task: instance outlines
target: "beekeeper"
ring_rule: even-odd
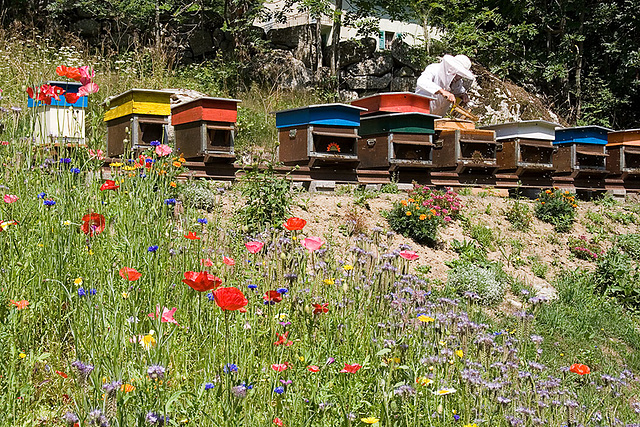
[[[463,85],[463,78],[471,80],[476,78],[470,70],[471,66],[471,61],[466,55],[444,55],[440,63],[435,63],[427,66],[417,81],[416,93],[434,98],[436,99],[431,102],[431,114],[442,116],[446,115],[455,101],[457,96],[461,99],[463,104],[468,102],[468,96]]]

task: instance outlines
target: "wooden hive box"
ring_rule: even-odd
[[[279,160],[288,165],[302,165],[312,167],[318,167],[331,165],[343,168],[355,168],[359,162],[357,149],[358,131],[360,124],[360,113],[365,110],[359,107],[343,104],[322,104],[280,111],[275,113],[279,139]]]
[[[86,145],[85,131],[85,110],[88,105],[88,101],[87,96],[80,97],[74,104],[67,103],[63,93],[58,100],[52,99],[49,106],[40,101],[28,98],[28,107],[36,110],[35,124],[33,136],[36,144],[47,144],[73,146],[82,146]],[[75,82],[47,81],[48,85],[60,87],[67,93],[77,93],[82,84]]]
[[[640,176],[640,129],[632,129],[630,130],[616,131],[608,133],[608,143],[606,147],[609,156],[607,160],[607,167],[612,174],[628,176],[632,175],[637,177]]]
[[[382,93],[350,101],[352,105],[367,109],[361,112],[361,115],[368,115],[382,113],[420,113],[429,114],[431,102],[433,98],[409,92],[392,92],[388,93]]]
[[[233,162],[235,158],[234,146],[235,128],[237,117],[237,106],[240,100],[208,97],[202,97],[176,106],[171,109],[171,122],[174,129],[176,148],[186,159],[202,159],[206,162]]]
[[[466,120],[450,119],[440,119],[435,121],[436,134],[434,138],[433,161],[434,168],[441,169],[454,169],[458,173],[474,170],[483,170],[493,174],[497,167],[497,157],[495,134],[493,130],[476,129],[474,123]]]
[[[422,113],[393,113],[362,116],[359,132],[361,137],[358,143],[358,155],[360,159],[360,167],[364,169],[373,168],[389,168],[393,171],[399,168],[423,168],[432,166],[432,155],[434,127],[434,121],[438,116]]]
[[[551,173],[554,169],[553,162],[555,130],[560,124],[542,120],[530,120],[485,126],[481,129],[495,130],[498,144],[497,159],[499,169],[512,171],[519,176],[527,174]]]
[[[107,155],[113,157],[122,155],[130,150],[135,153],[150,148],[152,141],[168,142],[168,134],[169,118],[171,113],[170,100],[171,92],[162,90],[132,89],[123,93],[107,99],[103,104],[107,108],[104,117],[107,127]]]
[[[557,147],[557,151],[554,155],[554,165],[556,173],[560,173],[565,174],[570,173],[576,176],[581,174],[596,175],[606,175],[610,172],[607,169],[607,154],[608,133],[612,130],[599,126],[584,126],[580,127],[566,128],[556,130],[554,145]]]

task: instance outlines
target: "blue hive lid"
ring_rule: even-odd
[[[87,96],[80,97],[74,104],[67,103],[63,93],[60,97],[59,101],[52,98],[51,102],[51,106],[66,107],[83,108],[87,108],[88,104],[88,100]],[[46,84],[53,86],[57,86],[63,89],[67,93],[77,93],[82,84],[78,82],[56,81],[48,81]],[[46,105],[40,101],[36,101],[30,98],[28,100],[28,107],[31,108],[37,106]]]
[[[360,123],[360,113],[367,110],[367,109],[351,105],[338,103],[326,104],[313,105],[292,109],[275,112],[276,116],[276,127],[281,128],[311,125],[309,124],[348,127],[359,127]]]
[[[608,133],[612,131],[611,129],[600,126],[592,125],[590,126],[583,126],[559,129],[556,130],[556,138],[553,145],[564,144],[578,143],[581,144],[606,145],[608,142]]]

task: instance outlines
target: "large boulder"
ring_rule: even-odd
[[[379,90],[386,89],[392,81],[392,73],[388,73],[381,77],[373,76],[350,76],[345,79],[345,82],[349,89],[354,90]]]
[[[213,52],[215,50],[213,37],[209,31],[203,29],[196,31],[191,34],[188,41],[190,49],[194,57],[200,56],[209,53]]]
[[[399,38],[395,38],[392,43],[391,48],[391,53],[395,61],[400,65],[406,66],[411,68],[414,70],[420,70],[421,68],[420,64],[417,62],[417,58],[415,58],[411,51],[413,48]]]
[[[416,88],[417,78],[415,77],[395,77],[391,82],[391,91],[396,92],[414,92]]]
[[[313,78],[312,72],[307,68],[303,62],[293,56],[292,51],[276,49],[256,56],[250,65],[251,77],[254,80],[272,85],[276,84],[279,88],[288,90],[299,89],[303,89],[309,86]]]
[[[361,62],[373,55],[377,46],[376,40],[372,38],[365,38],[357,40],[349,40],[341,41],[339,45],[340,65],[343,68],[356,63]],[[331,47],[327,48],[328,52],[331,48]]]
[[[79,19],[72,27],[78,32],[81,37],[96,37],[100,33],[101,25],[99,22],[93,19]]]
[[[394,62],[390,54],[386,53],[376,53],[373,57],[349,66],[345,69],[351,76],[382,76],[392,71]]]

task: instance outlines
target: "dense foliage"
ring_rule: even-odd
[[[535,207],[535,213],[538,219],[554,225],[555,229],[559,232],[566,232],[570,230],[575,220],[577,203],[576,205],[575,194],[558,189],[552,190],[545,190],[541,192],[536,200]]]

